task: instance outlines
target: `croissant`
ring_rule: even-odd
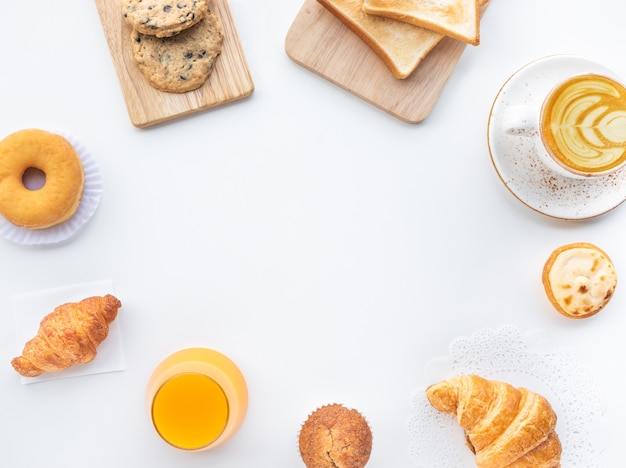
[[[37,335],[26,343],[21,355],[12,359],[11,364],[18,373],[26,377],[34,377],[46,372],[56,372],[77,364],[83,364],[92,361],[96,355],[96,348],[109,334],[109,324],[113,322],[121,305],[120,301],[112,295],[90,297],[77,302],[66,303],[57,307],[41,321]]]
[[[546,468],[560,467],[561,443],[555,431],[557,417],[550,404],[543,396],[521,387],[517,388],[507,383],[483,378],[475,375],[461,375],[430,386],[426,390],[426,395],[432,406],[441,412],[454,415],[465,432],[467,443],[476,456],[476,465],[480,468],[514,468],[523,467]]]

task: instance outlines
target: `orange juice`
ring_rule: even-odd
[[[182,450],[205,450],[223,443],[233,435],[242,423],[247,409],[247,388],[244,378],[237,366],[227,357],[216,351],[204,348],[188,348],[172,354],[157,366],[150,379],[148,386],[147,399],[153,424],[158,434],[169,444]]]

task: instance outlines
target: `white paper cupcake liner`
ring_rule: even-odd
[[[94,157],[80,141],[74,137],[59,131],[52,131],[63,136],[74,146],[82,162],[84,174],[84,187],[82,197],[77,211],[71,218],[60,224],[44,229],[30,229],[18,227],[0,215],[0,236],[8,240],[21,245],[35,245],[52,244],[64,241],[75,235],[91,218],[98,208],[103,192],[103,185],[101,173]]]

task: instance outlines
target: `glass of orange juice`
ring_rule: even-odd
[[[240,370],[235,363],[226,356],[214,350],[206,348],[188,348],[176,352],[164,359],[156,368],[150,378],[147,390],[147,403],[153,426],[162,439],[176,448],[192,451],[198,451],[216,447],[232,437],[242,423],[247,410],[248,394],[246,382]]]

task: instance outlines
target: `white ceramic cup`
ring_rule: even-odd
[[[544,83],[543,87],[538,91],[539,95],[531,96],[527,104],[513,105],[506,109],[503,116],[503,125],[505,133],[528,137],[532,139],[540,160],[554,172],[568,178],[582,179],[610,175],[626,166],[626,88],[620,79],[611,73],[586,73],[570,76],[562,80]]]

